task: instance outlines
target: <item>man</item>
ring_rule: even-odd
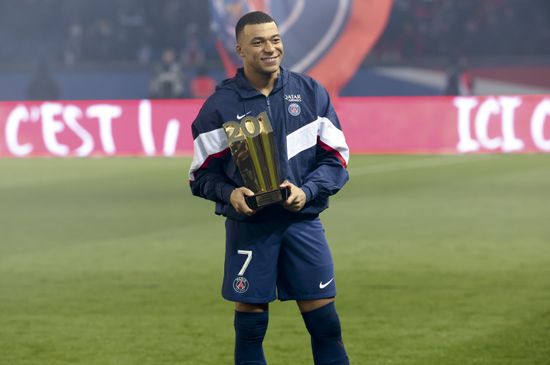
[[[236,49],[243,61],[243,68],[238,70],[236,76],[223,82],[204,104],[192,126],[195,152],[190,172],[191,187],[193,194],[216,202],[216,214],[226,216],[226,252],[222,294],[225,299],[235,302],[235,364],[266,364],[262,345],[268,322],[268,303],[278,298],[282,300],[296,300],[310,335],[314,360],[317,365],[344,365],[349,363],[342,340],[340,324],[334,304],[336,291],[332,258],[318,214],[328,207],[328,197],[341,189],[348,179],[346,168],[349,152],[337,117],[325,89],[309,77],[289,71],[280,66],[284,52],[282,39],[275,21],[264,12],[252,12],[243,16],[236,25]],[[243,186],[243,181],[229,153],[227,139],[222,127],[224,122],[240,120],[248,115],[256,116],[262,112],[267,112],[272,125],[279,156],[280,174],[286,180],[279,186],[290,190],[286,201],[254,212],[247,204],[244,197],[253,195],[252,191]]]

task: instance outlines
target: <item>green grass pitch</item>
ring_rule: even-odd
[[[213,204],[190,194],[187,180],[188,158],[157,159],[117,158],[109,159],[0,159],[0,365],[96,365],[231,364],[233,347],[232,305],[220,297],[224,247],[223,219],[213,215]],[[550,155],[418,156],[352,156],[350,166],[351,180],[322,215],[335,260],[339,293],[337,303],[352,364],[444,365],[449,364],[539,365],[550,364]],[[312,364],[308,337],[294,302],[272,303],[265,349],[269,365]]]

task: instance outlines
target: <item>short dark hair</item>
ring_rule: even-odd
[[[269,15],[263,12],[259,11],[254,11],[246,14],[241,17],[238,21],[235,28],[235,36],[238,40],[239,35],[242,31],[246,25],[253,24],[261,24],[274,22],[276,23],[274,19]]]

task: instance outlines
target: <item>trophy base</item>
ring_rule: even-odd
[[[275,190],[256,194],[252,196],[246,196],[245,199],[247,204],[252,210],[256,210],[273,204],[278,203],[285,201],[288,197],[290,193],[290,189],[286,188],[283,188]]]

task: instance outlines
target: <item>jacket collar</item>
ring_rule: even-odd
[[[235,76],[236,84],[236,91],[240,96],[242,98],[247,99],[255,97],[262,95],[258,90],[254,88],[246,78],[244,74],[244,68],[238,68]],[[287,82],[288,78],[288,71],[281,66],[280,71],[279,77],[277,78],[276,83],[271,93],[272,95],[282,89]]]

